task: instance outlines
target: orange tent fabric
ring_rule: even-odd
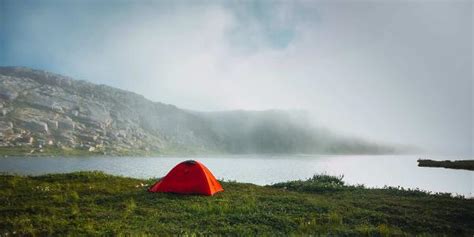
[[[151,192],[168,192],[182,194],[198,194],[211,196],[218,192],[223,191],[223,188],[210,171],[200,162],[192,160],[188,160],[180,163],[173,168],[164,178],[153,185],[149,190]]]

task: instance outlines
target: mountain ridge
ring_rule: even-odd
[[[397,150],[393,147],[373,143],[358,139],[343,138],[325,129],[313,127],[308,119],[293,112],[279,110],[249,111],[243,110],[204,112],[181,109],[173,105],[150,101],[140,94],[104,85],[99,85],[50,72],[22,67],[0,67],[0,149],[24,147],[32,153],[40,153],[48,148],[55,148],[60,152],[66,150],[78,150],[96,154],[189,154],[229,153],[236,154],[261,153],[317,153],[338,154],[342,153],[361,154],[393,153]]]

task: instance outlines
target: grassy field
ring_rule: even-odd
[[[145,235],[190,235],[194,234],[203,235],[303,235],[312,234],[389,236],[390,235],[431,235],[470,236],[474,235],[474,200],[391,188],[381,189],[369,189],[344,185],[340,178],[325,176],[318,176],[306,181],[296,181],[267,186],[261,186],[232,182],[222,182],[225,191],[212,197],[179,195],[147,192],[147,187],[155,181],[113,176],[98,172],[80,172],[76,173],[28,177],[8,175],[0,175],[0,236],[23,235],[114,235],[118,234]]]

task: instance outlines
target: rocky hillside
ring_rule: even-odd
[[[79,150],[91,153],[108,154],[147,154],[192,153],[209,153],[213,152],[224,153],[373,153],[394,152],[391,148],[369,143],[355,139],[340,138],[325,130],[312,127],[304,117],[283,111],[265,111],[257,112],[239,111],[204,113],[184,110],[172,105],[149,101],[141,95],[103,85],[97,85],[84,81],[76,80],[48,72],[16,67],[0,67],[0,149],[4,150],[22,147],[30,153],[40,153],[50,149],[61,151]]]

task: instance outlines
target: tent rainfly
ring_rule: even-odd
[[[164,178],[153,185],[149,190],[151,192],[167,192],[181,194],[195,194],[211,196],[218,192],[223,191],[223,188],[210,171],[200,162],[192,160],[188,160],[180,163],[173,168]]]

